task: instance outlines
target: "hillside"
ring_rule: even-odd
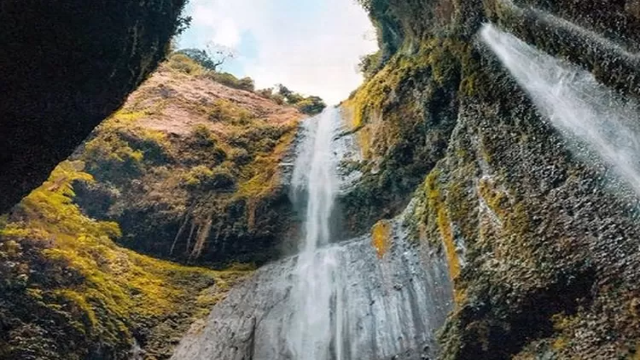
[[[208,72],[186,57],[177,56],[165,63],[130,97],[122,108],[102,124],[69,160],[60,164],[45,183],[22,201],[11,213],[0,218],[0,325],[0,358],[7,359],[164,359],[170,356],[173,347],[192,323],[204,316],[235,282],[276,253],[276,239],[295,229],[280,162],[289,152],[302,114],[296,109],[250,91],[231,88],[215,81],[216,74]],[[172,259],[185,263],[215,264],[220,270],[178,265],[158,258]]]
[[[93,1],[71,0],[63,2],[45,2],[34,0],[3,0],[0,15],[0,41],[6,49],[0,55],[0,86],[5,96],[0,105],[0,185],[3,195],[0,199],[0,213],[6,212],[45,180],[56,165],[67,158],[98,124],[123,105],[125,98],[140,85],[165,57],[171,38],[188,26],[190,18],[180,16],[187,1]]]
[[[283,179],[285,169],[278,165],[289,154],[298,124],[303,115],[294,108],[280,105],[253,92],[231,88],[214,81],[214,75],[184,56],[175,55],[129,98],[125,106],[99,127],[73,158],[84,162],[88,173],[95,177],[96,183],[79,188],[77,202],[91,217],[118,222],[123,230],[121,245],[156,256],[180,260],[224,264],[233,260],[245,262],[262,262],[275,254],[275,240],[293,230],[291,224],[292,211]]]
[[[365,80],[339,107],[328,109],[320,97],[300,95],[284,86],[256,91],[253,80],[215,71],[204,50],[186,49],[172,53],[121,107],[114,106],[155,67],[159,49],[134,56],[133,80],[124,75],[110,105],[83,121],[83,111],[73,111],[82,131],[54,129],[55,143],[71,139],[60,151],[42,157],[51,142],[32,155],[43,163],[7,182],[12,188],[0,210],[37,182],[54,159],[63,159],[98,116],[118,107],[43,183],[8,214],[0,216],[0,359],[365,360],[640,359],[640,45],[640,2],[636,0],[359,0],[376,29],[380,51],[363,57],[359,68]],[[180,23],[173,11],[184,4],[174,0],[157,39],[159,45]],[[58,117],[34,133],[41,135],[61,123]],[[38,139],[27,133],[26,150]],[[91,94],[101,87],[90,81]]]

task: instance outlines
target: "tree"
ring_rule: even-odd
[[[202,49],[190,48],[177,51],[177,53],[187,56],[205,68],[212,71],[217,72],[220,66],[232,59],[236,58],[236,53],[233,49],[223,45],[213,43],[209,43],[206,47],[206,49]]]
[[[278,90],[277,94],[285,100],[287,104],[296,106],[298,110],[306,114],[310,115],[314,115],[322,112],[326,105],[322,98],[315,96],[310,96],[306,97],[296,92],[289,89],[285,86],[281,84],[275,85]]]
[[[362,73],[365,78],[368,79],[375,75],[380,68],[382,64],[381,51],[377,51],[377,52],[360,57],[360,62],[358,66],[358,70]]]

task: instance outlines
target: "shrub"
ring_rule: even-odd
[[[201,74],[203,72],[203,68],[191,58],[183,54],[175,53],[169,56],[168,62],[168,66],[172,69],[188,74],[195,75]]]
[[[296,106],[300,112],[310,115],[314,115],[322,112],[326,105],[323,100],[319,97],[315,96],[310,96],[306,97],[289,89],[280,83],[278,86],[278,94],[287,104]]]
[[[187,174],[185,174],[183,179],[186,186],[193,189],[221,191],[228,190],[232,190],[235,186],[236,180],[230,170],[224,167],[218,167],[213,170],[203,165],[192,168]]]
[[[213,121],[228,122],[235,125],[247,125],[253,118],[253,114],[249,111],[236,105],[228,100],[218,99],[214,103],[209,112],[209,119]]]
[[[210,147],[215,146],[215,140],[211,131],[207,126],[202,124],[198,124],[192,129],[191,135],[194,140],[196,145],[202,147]]]
[[[135,129],[135,131],[119,131],[120,136],[135,150],[142,151],[146,162],[163,163],[169,159],[169,154],[167,150],[170,146],[165,134],[163,132],[146,129]]]
[[[87,143],[82,158],[86,163],[89,172],[101,178],[108,180],[118,179],[127,174],[136,174],[140,172],[143,164],[144,154],[142,151],[133,149],[128,143],[120,137],[117,131],[108,131],[92,140]]]
[[[315,96],[311,96],[301,101],[296,104],[296,106],[300,112],[310,115],[314,115],[318,114],[322,112],[326,106],[325,102],[319,97]]]
[[[363,56],[361,57],[359,65],[358,64],[358,69],[363,75],[367,79],[369,79],[379,71],[382,65],[382,51],[377,51],[377,52]]]
[[[219,83],[236,89],[248,91],[253,92],[255,88],[254,80],[249,77],[239,79],[232,74],[228,73],[224,73],[214,72],[210,71],[205,74],[204,77]]]
[[[235,148],[233,149],[232,149],[229,155],[230,160],[235,163],[235,164],[240,166],[248,164],[252,159],[251,155],[250,155],[246,149],[242,148]]]

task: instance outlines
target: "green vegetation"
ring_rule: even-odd
[[[235,100],[233,91],[211,86],[220,96],[204,102],[187,96],[194,89],[183,84],[198,80],[206,87],[214,74],[182,54],[173,54],[158,74],[170,79],[155,86],[151,78],[123,108],[103,123],[69,161],[61,163],[42,186],[33,192],[9,215],[0,216],[0,341],[0,359],[78,359],[95,358],[128,359],[134,343],[140,345],[149,359],[168,359],[173,348],[194,320],[202,318],[235,282],[248,275],[254,266],[236,264],[266,261],[273,252],[276,239],[291,226],[290,213],[281,185],[278,164],[288,151],[301,115],[294,110],[282,108],[288,117],[272,120],[261,116],[279,105],[260,99],[248,104]],[[184,262],[215,265],[220,271],[182,265],[159,259],[164,257]],[[251,90],[246,81],[238,87]]]
[[[629,310],[629,304],[638,302],[637,272],[612,266],[613,249],[620,254],[616,261],[625,262],[637,253],[632,241],[638,234],[636,201],[632,205],[601,190],[601,166],[591,167],[570,156],[558,134],[548,127],[527,98],[490,53],[486,53],[475,41],[480,26],[487,21],[497,23],[533,45],[592,70],[598,79],[629,95],[637,93],[637,69],[611,49],[604,49],[550,23],[530,10],[515,11],[503,1],[468,2],[455,0],[361,0],[378,31],[380,51],[362,58],[360,69],[367,81],[343,104],[350,113],[352,129],[362,147],[364,161],[354,167],[364,173],[354,191],[341,200],[350,225],[360,233],[381,218],[392,218],[413,198],[413,212],[405,219],[416,241],[427,243],[447,260],[454,289],[455,308],[440,335],[442,359],[498,359],[567,358],[576,357],[629,358],[637,353],[638,340],[637,311]],[[638,38],[636,19],[630,6],[607,1],[607,8],[588,2],[559,1],[554,3],[523,0],[517,5],[537,7],[623,43]],[[376,227],[375,244],[383,244],[382,230]],[[593,234],[590,229],[604,227],[609,235]]]
[[[276,86],[277,90],[271,88],[256,90],[254,80],[249,77],[239,79],[232,74],[224,72],[217,71],[218,67],[233,56],[228,56],[223,53],[216,53],[213,57],[209,51],[194,49],[184,49],[173,53],[169,56],[168,66],[173,69],[191,75],[198,75],[232,88],[253,92],[265,98],[270,99],[281,105],[287,104],[295,107],[301,112],[308,115],[315,115],[321,113],[326,106],[322,98],[315,96],[304,96],[296,92],[290,90],[285,86],[280,84]]]
[[[324,102],[320,97],[314,96],[310,96],[306,97],[300,94],[290,90],[282,84],[277,85],[278,89],[277,95],[283,97],[286,103],[295,106],[302,112],[309,115],[313,115],[321,113],[326,106]]]
[[[92,176],[83,171],[83,163],[76,161],[60,163],[45,183],[25,198],[10,216],[0,233],[0,323],[4,324],[0,338],[0,358],[15,359],[39,358],[56,359],[83,359],[101,355],[116,359],[126,359],[135,339],[154,359],[168,358],[172,347],[196,316],[206,316],[210,303],[197,303],[198,295],[212,285],[235,281],[244,275],[246,271],[232,269],[220,272],[197,268],[190,268],[144,256],[117,246],[113,241],[122,235],[117,223],[94,220],[84,215],[78,205],[74,203],[74,183],[95,181]]]
[[[398,53],[391,58],[356,91],[343,104],[350,114],[351,127],[358,141],[365,161],[359,166],[364,175],[355,191],[347,195],[343,202],[347,209],[348,222],[354,225],[354,233],[361,232],[378,220],[380,216],[392,217],[398,214],[408,203],[411,196],[427,174],[445,154],[449,139],[457,120],[459,103],[458,91],[467,66],[460,58],[467,59],[472,49],[454,37],[426,39],[413,54]]]
[[[161,90],[155,85],[145,85],[127,105],[104,123],[73,157],[86,163],[86,171],[96,178],[96,183],[80,185],[76,202],[92,217],[119,223],[124,234],[117,243],[150,255],[186,262],[204,263],[224,268],[231,262],[263,262],[275,253],[274,241],[292,226],[290,218],[292,210],[281,185],[279,163],[288,152],[295,135],[300,114],[291,108],[283,112],[283,120],[262,117],[271,108],[287,109],[274,103],[255,97],[239,97],[231,90],[221,90],[208,80],[219,74],[207,70],[187,56],[178,53],[171,56],[161,71],[161,75],[171,80],[163,80]],[[220,97],[203,100],[186,92],[192,89],[181,85],[197,81],[195,88],[210,86]],[[164,128],[178,127],[178,134],[169,134]],[[194,122],[188,125],[173,112]],[[170,97],[162,95],[174,91]]]
[[[210,73],[212,72],[206,74],[206,77],[212,80],[220,83],[227,86],[238,89],[253,92],[255,89],[255,85],[253,79],[247,77],[240,79],[229,73],[216,73],[218,72]]]

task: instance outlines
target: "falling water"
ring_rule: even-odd
[[[337,165],[332,142],[340,123],[340,115],[338,109],[330,108],[310,122],[315,127],[308,141],[311,145],[306,148],[313,150],[298,157],[293,178],[293,187],[306,189],[306,209],[305,234],[294,274],[295,278],[292,289],[293,311],[286,337],[292,359],[324,360],[332,358],[342,360],[341,325],[341,283],[340,274],[337,268],[337,252],[333,251],[318,252],[319,247],[329,245],[331,230],[330,221],[338,183],[336,173]]]
[[[337,175],[338,161],[350,151],[342,148],[348,142],[336,136],[341,126],[340,110],[332,108],[314,118],[306,120],[303,128],[304,140],[299,146],[292,183],[297,204],[301,204],[306,217],[304,235],[301,240],[298,254],[263,267],[249,280],[232,290],[226,299],[215,306],[206,324],[184,338],[174,354],[173,360],[271,360],[275,359],[288,360],[420,360],[434,356],[436,349],[434,334],[441,327],[452,308],[452,288],[446,263],[441,254],[412,244],[408,241],[400,219],[393,220],[390,237],[391,247],[383,258],[379,258],[368,235],[346,241],[341,240],[332,222],[334,202],[350,180]]]
[[[640,151],[638,131],[635,127],[639,123],[638,106],[635,102],[624,99],[597,81],[594,76],[590,73],[546,54],[527,44],[510,34],[500,31],[492,25],[486,24],[481,31],[482,40],[489,46],[520,85],[529,95],[543,115],[547,117],[553,125],[570,139],[586,145],[587,149],[580,149],[579,153],[594,152],[634,189],[640,195],[640,165],[638,155]]]

